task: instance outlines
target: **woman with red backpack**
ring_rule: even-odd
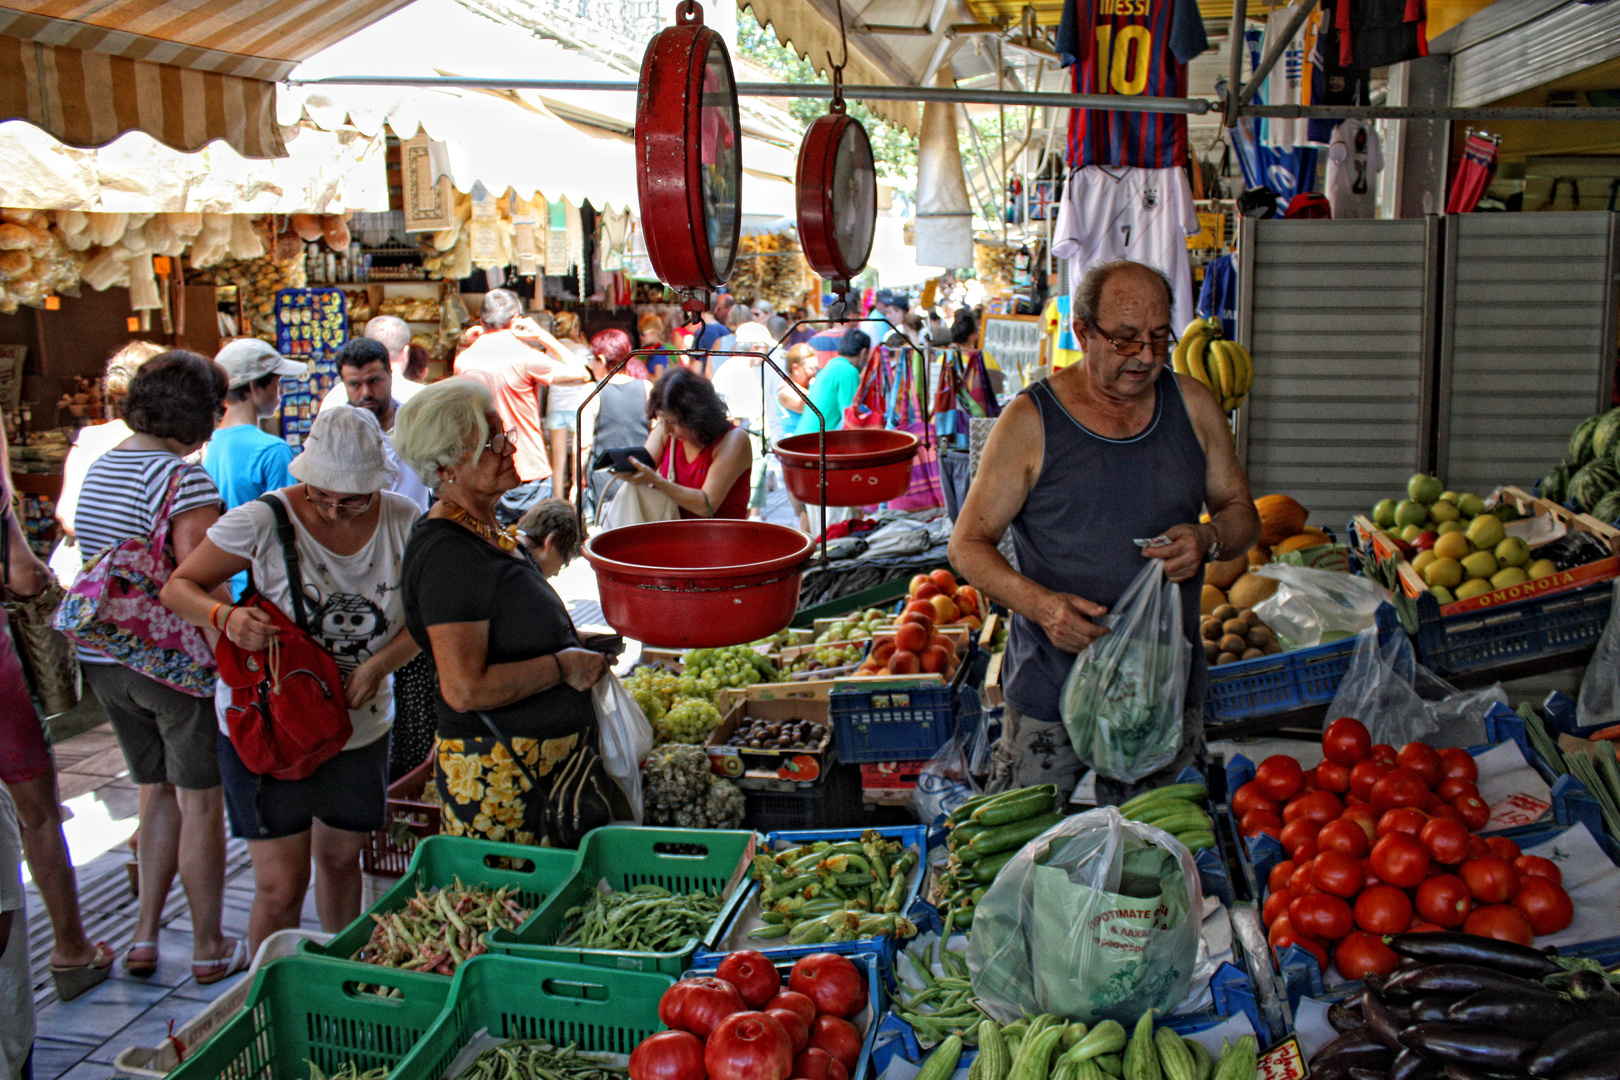
[[[368,834],[384,825],[389,733],[394,714],[392,674],[420,651],[405,630],[399,567],[412,523],[420,512],[416,505],[389,490],[395,477],[377,421],[367,410],[338,405],[322,410],[288,471],[301,482],[237,507],[221,518],[163,588],[162,602],[188,622],[223,630],[216,708],[220,719],[219,761],[231,834],[247,841],[256,875],[248,942],[254,951],[269,933],[298,926],[314,859],[317,912],[324,930],[337,932],[361,913],[362,881],[359,856]],[[220,604],[211,594],[218,585],[246,569],[253,585],[239,604]]]

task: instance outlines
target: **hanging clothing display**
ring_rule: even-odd
[[[1193,319],[1193,301],[1187,238],[1201,231],[1185,168],[1111,168],[1093,165],[1075,171],[1067,183],[1052,241],[1053,255],[1069,260],[1071,288],[1090,267],[1117,259],[1129,259],[1159,268],[1170,278],[1174,288],[1173,326],[1178,330]]]
[[[600,268],[604,271],[614,271],[626,269],[629,264],[629,243],[631,216],[628,210],[619,211],[607,210],[600,215]]]
[[[1315,43],[1316,24],[1320,22],[1320,10],[1316,9],[1301,25],[1265,80],[1264,88],[1266,103],[1272,105],[1305,104],[1308,95],[1305,77],[1305,58]],[[1265,118],[1260,125],[1260,141],[1266,145],[1288,148],[1309,142],[1308,119]],[[1299,7],[1297,3],[1288,7],[1273,11],[1268,18],[1263,37],[1264,51],[1269,51],[1273,42],[1287,30]]]
[[[1383,167],[1380,139],[1372,123],[1358,119],[1345,119],[1335,130],[1329,150],[1326,170],[1325,193],[1332,207],[1332,216],[1336,219],[1375,217],[1375,177]]]
[[[1469,213],[1474,210],[1493,179],[1498,160],[1497,141],[1482,133],[1472,133],[1467,136],[1462,159],[1452,179],[1446,209],[1447,214]]]
[[[1210,262],[1206,269],[1197,307],[1198,314],[1206,319],[1219,317],[1227,335],[1235,334],[1237,306],[1237,277],[1234,255],[1222,254]]]
[[[1424,0],[1340,0],[1335,10],[1335,25],[1340,32],[1338,39],[1339,64],[1343,67],[1371,68],[1387,66],[1428,55]]]
[[[1346,66],[1340,63],[1340,32],[1336,24],[1336,10],[1351,0],[1321,0],[1318,7],[1317,32],[1310,42],[1305,61],[1305,95],[1302,103],[1310,105],[1363,106],[1370,104],[1370,70],[1363,65]],[[1317,144],[1329,144],[1337,122],[1330,118],[1314,118],[1308,121],[1308,141]]]
[[[1229,131],[1229,141],[1238,158],[1246,189],[1264,187],[1278,195],[1278,216],[1295,195],[1312,190],[1314,186],[1319,152],[1316,148],[1307,146],[1282,147],[1265,145],[1259,135],[1261,123],[1259,119],[1246,119]],[[1250,26],[1245,32],[1245,43],[1250,53],[1251,69],[1259,65],[1263,30]],[[1268,104],[1263,84],[1255,99],[1255,104]]]
[[[1046,340],[1046,356],[1049,364],[1055,372],[1080,360],[1082,356],[1079,343],[1074,334],[1071,317],[1071,296],[1062,293],[1049,299],[1043,310],[1043,323]]]
[[[1186,97],[1188,62],[1209,48],[1203,21],[1195,0],[1065,0],[1056,40],[1061,62],[1071,68],[1071,86],[1075,93]],[[1157,169],[1184,166],[1188,158],[1187,122],[1185,115],[1176,114],[1074,109],[1070,113],[1067,161],[1072,168],[1095,165]]]

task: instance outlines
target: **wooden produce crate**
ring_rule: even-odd
[[[833,741],[829,705],[827,699],[765,699],[747,693],[759,687],[749,687],[735,699],[705,745],[711,766],[717,774],[731,778],[746,790],[791,791],[815,786],[825,778],[825,769],[834,761],[832,750]],[[726,745],[727,741],[741,724],[748,719],[783,720],[807,720],[823,725],[825,734],[816,745],[807,748],[759,749]],[[793,763],[804,756],[815,762],[810,774],[801,779],[795,775]]]

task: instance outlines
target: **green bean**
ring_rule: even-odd
[[[532,1040],[516,1040],[486,1049],[456,1080],[624,1080],[625,1070],[580,1056],[572,1043],[561,1051],[544,1042]]]
[[[519,904],[507,885],[496,889],[485,885],[465,886],[457,879],[450,885],[425,892],[418,886],[417,894],[398,910],[371,914],[375,925],[367,943],[351,955],[350,959],[383,966],[449,975],[466,959],[486,951],[482,938],[486,931],[498,928],[514,930],[529,917],[529,912]],[[385,996],[398,996],[397,991],[385,992]]]
[[[362,1072],[354,1061],[344,1062],[336,1071],[329,1074],[320,1069],[313,1061],[306,1059],[310,1069],[310,1080],[386,1080],[391,1070],[386,1067],[376,1067]]]
[[[585,948],[653,952],[673,951],[693,938],[701,938],[706,934],[721,910],[722,900],[699,892],[679,896],[654,885],[640,885],[628,891],[603,893],[595,892],[587,903],[571,908],[566,912],[567,928],[556,944]]]

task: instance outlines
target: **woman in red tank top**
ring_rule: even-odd
[[[709,380],[685,367],[670,366],[649,391],[647,413],[652,426],[645,448],[658,464],[657,472],[635,461],[636,474],[626,479],[664,492],[679,506],[682,518],[746,518],[750,491],[749,478],[753,450],[745,431],[728,421],[725,407]]]

